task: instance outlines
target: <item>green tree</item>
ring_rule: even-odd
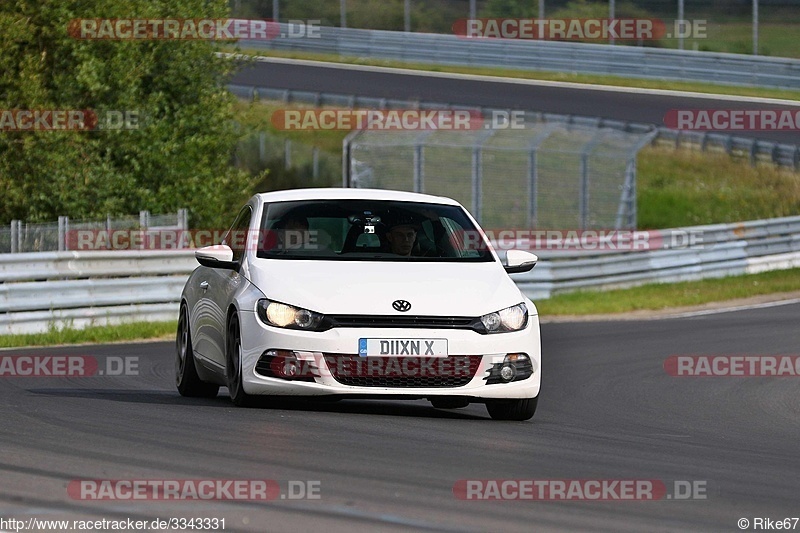
[[[233,120],[234,99],[225,86],[235,64],[215,56],[212,42],[196,40],[80,40],[68,35],[70,20],[86,18],[224,18],[227,14],[226,2],[218,0],[8,0],[0,4],[0,110],[91,109],[102,115],[110,110],[137,113],[141,119],[138,129],[90,131],[0,131],[0,224],[12,219],[51,220],[62,213],[77,218],[132,213],[144,208],[160,213],[188,206],[194,225],[226,225],[236,205],[248,196],[256,179],[232,167],[231,158],[237,138]]]
[[[531,0],[488,0],[480,14],[481,17],[492,18],[509,17],[518,18],[534,18],[538,16],[538,3]]]

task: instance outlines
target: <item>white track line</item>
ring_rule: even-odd
[[[772,302],[768,302],[757,304],[705,310],[682,313],[658,318],[683,318],[710,315],[745,310],[767,308],[800,303],[800,298],[795,298],[793,299],[783,300]]]

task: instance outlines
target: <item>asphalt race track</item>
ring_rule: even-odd
[[[173,386],[173,346],[168,342],[3,351],[0,355],[93,355],[104,369],[109,358],[136,358],[138,375],[78,377],[0,377],[2,405],[0,518],[143,519],[198,516],[225,518],[227,531],[458,531],[738,531],[737,519],[799,517],[800,509],[800,378],[671,377],[662,366],[669,355],[797,355],[800,344],[800,303],[690,318],[629,322],[543,324],[544,387],[538,413],[530,422],[494,422],[481,404],[454,411],[436,410],[424,401],[358,401],[267,404],[248,410],[231,406],[224,388],[213,401],[181,398]],[[671,493],[675,480],[704,483],[706,499],[643,501],[467,501],[454,497],[453,484],[463,479],[661,479]],[[209,502],[179,501],[87,501],[67,495],[70,481],[89,479],[267,479],[277,481],[285,497],[291,481],[319,481],[319,499]]]
[[[356,70],[331,64],[324,66],[303,63],[269,62],[255,62],[242,70],[231,80],[234,84],[306,91],[348,94],[394,99],[440,102],[473,106],[534,110],[549,113],[595,116],[625,121],[660,125],[664,125],[664,116],[670,109],[798,109],[772,103],[720,100],[711,95],[707,98],[607,90],[587,85],[583,88],[568,88],[543,85],[437,77],[421,74]],[[736,136],[757,138],[791,144],[800,142],[798,131],[767,131],[759,132],[737,131]]]

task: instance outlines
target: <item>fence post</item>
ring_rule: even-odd
[[[528,225],[529,228],[534,228],[537,223],[537,207],[538,185],[538,172],[537,151],[538,147],[535,147],[530,150],[528,160],[529,182],[529,202]]]
[[[177,222],[177,226],[182,230],[188,230],[188,209],[183,208],[178,210]]]
[[[289,170],[291,167],[291,140],[287,138],[284,142],[284,166],[285,170]]]
[[[481,224],[482,188],[482,148],[481,144],[477,144],[473,149],[472,154],[472,213],[476,220]]]
[[[413,164],[413,191],[421,194],[424,190],[424,145],[421,143],[416,143],[414,147]]]
[[[346,135],[343,141],[342,152],[342,186],[346,188],[353,187],[351,180],[351,164],[350,166],[352,144],[353,140],[357,138],[361,133],[361,130],[355,129]]]
[[[585,147],[581,154],[580,169],[580,188],[579,205],[580,227],[581,231],[586,229],[588,217],[588,204],[589,200],[588,181],[588,152]]]
[[[69,218],[68,216],[64,216],[64,225],[65,233],[68,237],[69,233],[69,226],[70,226],[69,222]],[[68,238],[65,242],[65,250],[69,250],[69,243]]]
[[[535,227],[538,223],[538,183],[539,179],[538,168],[538,148],[552,133],[556,126],[551,124],[545,126],[543,130],[537,134],[531,141],[529,145],[529,155],[528,159],[529,171],[529,203],[528,224],[529,228]]]
[[[319,176],[319,150],[317,146],[312,146],[312,179],[317,180]]]
[[[619,230],[625,227],[630,228],[632,215],[635,210],[635,194],[633,194],[633,190],[635,182],[635,157],[630,157],[626,164],[625,179],[618,206],[614,230]]]
[[[19,244],[18,225],[19,220],[12,220],[10,226],[10,230],[11,234],[10,236],[11,240],[10,247],[10,253],[18,253]]]
[[[58,216],[58,251],[64,251],[65,249],[66,234],[65,229],[64,216]]]

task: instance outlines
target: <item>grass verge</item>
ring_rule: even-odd
[[[639,229],[670,228],[697,225],[723,223],[798,215],[800,211],[800,174],[768,164],[750,165],[746,158],[734,158],[724,153],[662,147],[647,147],[639,153],[637,160],[637,221]]]
[[[641,310],[659,310],[678,307],[693,306],[714,302],[723,302],[728,300],[786,292],[800,291],[800,268],[747,275],[676,283],[650,284],[632,288],[603,291],[581,291],[557,295],[550,299],[535,301],[541,316],[610,314]]]
[[[167,340],[173,339],[177,328],[177,320],[167,322],[134,322],[115,325],[93,326],[82,329],[51,327],[48,331],[40,333],[0,335],[0,348],[40,346],[48,346],[64,344],[97,343],[108,343],[133,340],[162,339]]]
[[[433,72],[442,72],[548,81],[641,88],[728,95],[783,99],[800,101],[800,91],[793,90],[738,86],[699,82],[683,82],[667,80],[630,78],[607,75],[582,74],[565,72],[535,71],[490,67],[465,67],[440,65],[392,60],[376,60],[359,57],[340,56],[336,54],[329,54],[246,49],[237,49],[231,46],[220,48],[225,52],[256,56],[275,57],[312,60],[337,63],[412,69]]]

